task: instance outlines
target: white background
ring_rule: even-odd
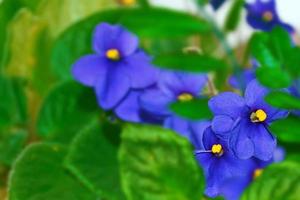
[[[280,17],[283,21],[292,25],[297,31],[299,34],[300,26],[300,0],[276,0],[277,6],[277,10]],[[195,9],[194,0],[151,0],[151,3],[154,5],[172,8],[182,10],[187,10],[193,12],[197,11]],[[235,44],[240,41],[246,40],[250,36],[252,32],[252,28],[248,26],[246,22],[244,17],[237,32],[229,35],[229,40],[231,44]],[[227,12],[230,7],[230,5],[234,0],[227,0],[226,4],[218,10],[215,14],[210,7],[207,8],[216,19],[219,24],[222,24]],[[248,3],[254,0],[247,0]],[[243,14],[245,17],[245,12]],[[269,0],[264,0],[267,1]]]

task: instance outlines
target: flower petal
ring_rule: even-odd
[[[235,119],[239,117],[244,111],[246,108],[244,99],[240,96],[232,92],[224,92],[210,99],[209,104],[210,109],[211,109],[215,116],[216,115],[226,115],[231,117]]]
[[[255,147],[255,151],[254,156],[264,161],[268,161],[268,160],[272,159],[275,148],[276,148],[277,142],[276,138],[270,133],[264,125],[258,125],[260,126],[256,126],[251,136],[251,140],[253,141]]]
[[[228,139],[228,138],[230,135],[230,131],[231,131],[233,127],[235,122],[234,121],[231,117],[224,115],[219,115],[215,117],[214,118],[212,122],[212,129],[216,134],[218,136],[222,138],[223,139]]]
[[[130,78],[131,86],[133,88],[144,88],[154,84],[157,81],[158,77],[159,70],[152,65],[151,64],[151,58],[141,51],[140,51],[136,53],[135,53],[127,58],[125,62],[123,62],[127,64],[123,65],[125,73],[127,73]]]
[[[108,50],[114,48],[120,51],[121,55],[123,56],[127,56],[131,54],[138,49],[138,38],[123,27],[124,26],[118,25],[111,25],[107,23],[102,23],[96,27],[93,36],[93,49],[99,54],[105,57],[107,49]]]
[[[205,130],[210,126],[211,122],[207,121],[200,121],[198,122],[193,122],[191,125],[191,142],[197,150],[201,150],[204,149],[203,142],[203,135]]]
[[[159,78],[158,87],[165,93],[176,98],[179,94],[184,93],[190,93],[195,96],[199,96],[200,95],[203,88],[206,84],[208,79],[206,75],[202,74],[195,74],[180,72],[176,72],[166,71],[161,73]]]
[[[188,120],[180,118],[181,117],[173,116],[169,116],[164,122],[164,127],[167,128],[174,130],[174,131],[190,140],[190,134],[189,124]]]
[[[171,113],[169,110],[169,104],[171,103],[172,99],[171,99],[160,91],[161,90],[155,89],[149,89],[142,94],[140,98],[140,101],[142,108],[151,113],[155,115],[163,115],[165,116],[171,114]]]
[[[88,55],[83,57],[76,61],[77,62],[73,65],[72,72],[74,78],[81,83],[88,86],[94,86],[99,78],[103,80],[101,81],[105,81],[107,68],[109,67],[109,63],[104,59],[103,59],[96,55]]]
[[[100,105],[103,109],[111,109],[117,105],[126,95],[129,90],[130,86],[130,82],[128,77],[122,73],[121,72],[118,68],[117,68],[110,70],[107,76],[106,80],[102,80],[102,79],[97,82],[95,89],[98,101]]]
[[[241,120],[239,124],[232,130],[232,135],[229,141],[231,147],[237,157],[241,159],[247,159],[253,156],[254,154],[254,147],[253,143],[250,139],[249,136],[252,132],[252,127],[247,120]]]
[[[257,80],[252,80],[247,86],[245,93],[245,99],[246,103],[249,107],[256,108],[261,106],[266,105],[264,98],[269,92],[269,90],[261,85]]]
[[[138,99],[141,93],[141,91],[131,91],[122,101],[117,107],[115,110],[116,115],[122,119],[123,120],[133,122],[141,122],[140,113],[140,108],[139,104]]]

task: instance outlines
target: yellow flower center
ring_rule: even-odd
[[[273,13],[269,11],[267,11],[263,13],[262,17],[265,22],[268,22],[272,21],[273,17]]]
[[[120,59],[120,54],[118,50],[116,49],[110,49],[106,52],[106,56],[108,59],[116,61]]]
[[[216,154],[220,156],[223,154],[223,149],[221,144],[214,144],[211,149],[211,152],[214,154]]]
[[[180,94],[177,98],[179,101],[184,102],[190,101],[194,98],[193,95],[192,95],[189,93],[184,93]]]
[[[128,6],[132,5],[136,3],[136,0],[119,0],[120,4],[123,5]]]
[[[260,109],[255,112],[252,112],[250,117],[251,121],[255,123],[258,122],[263,122],[267,119],[267,115],[264,110]]]
[[[255,179],[262,175],[263,171],[263,169],[256,169],[253,173],[253,179]]]

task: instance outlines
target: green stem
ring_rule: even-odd
[[[244,81],[240,75],[241,69],[239,63],[237,59],[224,34],[219,28],[214,20],[201,6],[197,4],[198,6],[198,10],[203,17],[211,24],[213,31],[213,32],[217,38],[220,42],[225,52],[228,57],[232,67],[233,67],[233,72],[237,77],[238,82],[243,86],[245,85],[244,82]]]

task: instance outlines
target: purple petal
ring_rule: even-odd
[[[199,96],[203,88],[207,82],[207,76],[203,74],[194,74],[179,72],[175,72],[167,71],[160,74],[158,86],[163,92],[175,98],[180,94],[185,92],[190,93],[195,96]]]
[[[277,147],[274,152],[273,155],[273,162],[277,163],[283,161],[285,157],[286,153],[285,149],[281,147]]]
[[[275,120],[287,117],[288,113],[288,111],[275,108],[266,103],[264,99],[265,97],[269,92],[269,90],[261,85],[259,83],[257,80],[252,80],[248,85],[245,92],[245,97],[246,103],[251,109],[251,111],[254,111],[260,109],[264,110],[266,112],[267,116],[266,123],[270,123]]]
[[[253,141],[255,148],[255,157],[256,157],[262,160],[266,161],[270,160],[273,156],[274,151],[277,143],[276,139],[267,129],[264,125],[258,125],[260,126],[255,126],[255,128],[252,133],[251,138],[252,142]]]
[[[260,105],[265,105],[264,98],[269,92],[269,90],[261,85],[257,80],[252,80],[247,86],[245,93],[245,98],[246,104],[250,107],[256,107]]]
[[[107,68],[109,67],[109,63],[104,59],[100,58],[99,56],[93,55],[87,55],[77,60],[72,69],[72,73],[75,79],[81,83],[88,86],[94,86],[99,79],[102,79],[102,81],[105,81]]]
[[[252,141],[250,140],[249,136],[252,132],[251,131],[253,130],[251,124],[246,120],[242,120],[232,131],[232,136],[230,139],[230,145],[232,148],[236,156],[241,159],[247,159],[253,156],[254,154],[254,145]]]
[[[227,139],[230,135],[229,136],[231,129],[232,129],[234,124],[234,120],[230,117],[225,115],[219,115],[215,117],[214,118],[212,122],[212,130],[220,137],[224,139]]]
[[[95,88],[98,101],[100,105],[103,109],[111,109],[117,105],[126,95],[129,90],[130,86],[130,83],[129,78],[122,73],[122,71],[118,70],[120,68],[116,68],[111,70],[110,70],[107,76],[106,80],[98,80],[98,81]]]
[[[240,198],[240,197],[246,188],[251,182],[251,178],[253,177],[247,176],[238,176],[236,177],[230,178],[226,180],[222,183],[220,191],[223,197],[224,196],[226,199],[231,200],[239,200]]]
[[[152,65],[151,64],[151,58],[141,51],[138,52],[128,57],[124,63],[127,63],[122,67],[124,67],[124,71],[127,73],[130,78],[132,88],[144,88],[154,84],[157,81],[158,77],[159,70]]]
[[[191,139],[190,136],[191,132],[190,134],[189,124],[188,120],[180,118],[181,117],[173,116],[169,116],[164,122],[164,127],[167,128],[171,129],[188,139],[190,140]]]
[[[171,99],[160,91],[161,90],[155,89],[150,89],[146,91],[145,91],[143,95],[141,95],[140,100],[140,101],[142,108],[151,113],[155,115],[168,115],[172,112],[169,111],[169,104],[171,103],[172,99]]]
[[[117,49],[120,51],[121,55],[125,57],[131,54],[137,50],[139,41],[137,37],[133,34],[120,25],[111,25],[106,23],[102,23],[96,27],[94,32],[93,41],[93,49],[99,54],[103,56],[105,56],[107,50],[112,49],[112,48]]]
[[[232,176],[231,173],[230,167],[221,159],[218,159],[214,161],[210,166],[207,178],[207,186],[205,192],[205,194],[209,196],[210,197],[215,197],[219,195],[220,195],[220,187],[223,181],[228,178]]]
[[[116,115],[122,119],[123,120],[133,122],[141,122],[140,115],[139,97],[141,93],[140,91],[131,91],[122,101],[117,107],[115,110]]]
[[[211,109],[215,116],[216,115],[227,115],[235,119],[236,118],[237,118],[244,112],[245,108],[245,103],[244,99],[240,96],[232,92],[224,92],[210,99],[209,104],[210,109]]]
[[[202,143],[204,131],[209,127],[211,123],[208,121],[201,121],[199,122],[195,122],[191,124],[191,132],[192,130],[191,138],[191,142],[194,146],[196,149],[201,150],[199,149],[204,149],[203,142]]]
[[[203,145],[206,151],[207,150],[211,150],[211,148],[214,144],[218,144],[219,142],[219,140],[213,131],[211,127],[206,128],[203,134]]]

